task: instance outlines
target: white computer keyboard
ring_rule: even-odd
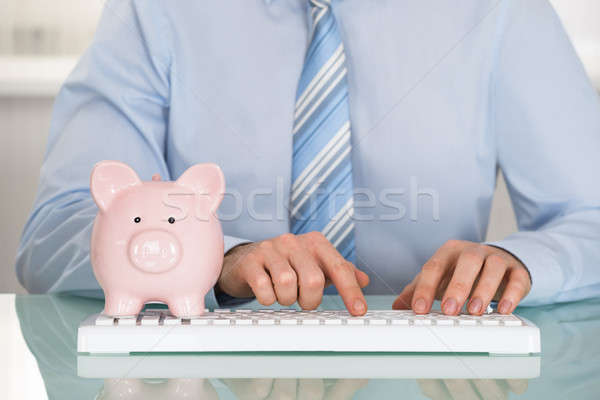
[[[337,352],[425,352],[450,353],[528,354],[540,353],[540,333],[538,328],[530,322],[514,315],[487,314],[480,317],[468,315],[448,316],[435,312],[425,315],[415,315],[412,311],[370,310],[363,317],[353,317],[346,311],[300,311],[291,309],[273,310],[215,310],[193,319],[181,319],[173,316],[165,309],[149,309],[135,317],[119,318],[95,314],[83,321],[78,330],[78,352],[94,354],[102,353],[206,352],[332,351]]]

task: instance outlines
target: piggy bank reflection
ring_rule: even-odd
[[[126,164],[116,161],[102,161],[95,166],[91,175],[90,188],[92,196],[99,209],[92,232],[90,254],[94,273],[105,294],[105,314],[119,316],[139,314],[145,302],[158,301],[166,303],[173,314],[180,317],[200,315],[204,309],[204,296],[215,284],[221,271],[223,259],[223,235],[216,211],[223,197],[225,183],[222,171],[216,164],[198,164],[189,168],[175,181],[161,181],[158,175],[153,176],[152,181],[141,181],[135,171]]]
[[[209,381],[204,379],[187,379],[183,378],[171,379],[128,379],[105,379],[103,388],[95,399],[100,400],[110,400],[114,399],[127,400],[176,399],[195,399],[214,400],[218,399],[218,395],[216,391]]]

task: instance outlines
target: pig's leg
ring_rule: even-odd
[[[126,379],[117,378],[113,379],[104,379],[104,386],[102,391],[98,398],[106,398],[102,395],[110,396],[114,396],[120,399],[139,399],[143,395],[142,390],[142,384],[141,380],[135,379]]]
[[[208,379],[186,378],[174,378],[169,380],[165,388],[165,392],[169,393],[169,398],[174,399],[187,399],[191,398],[208,399],[219,399],[218,394]]]
[[[140,298],[132,297],[133,296],[114,293],[107,293],[105,296],[105,305],[104,314],[114,316],[133,316],[138,314],[142,310],[144,303]]]
[[[170,310],[173,315],[180,317],[190,317],[197,316],[201,315],[204,311],[204,296],[197,294],[185,296],[179,296],[171,299],[167,301]]]

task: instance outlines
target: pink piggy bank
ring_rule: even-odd
[[[117,161],[103,161],[95,165],[91,175],[90,190],[99,210],[95,220],[91,240],[91,261],[94,273],[105,294],[105,314],[116,316],[134,315],[140,312],[144,304],[149,301],[158,301],[166,303],[173,314],[179,317],[188,317],[202,314],[204,310],[204,296],[215,284],[220,274],[223,260],[223,235],[216,211],[223,198],[225,183],[221,169],[216,164],[197,164],[186,170],[177,181],[161,181],[158,175],[153,176],[152,181],[142,182],[132,167]]]

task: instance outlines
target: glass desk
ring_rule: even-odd
[[[80,356],[76,353],[77,327],[89,314],[101,311],[104,302],[80,297],[45,295],[0,295],[0,397],[8,399],[166,399],[389,399],[599,399],[600,392],[600,299],[534,308],[519,308],[517,313],[538,325],[541,329],[542,353],[540,357],[499,357],[455,355],[385,354],[300,354],[284,353],[272,354],[145,355],[97,358]],[[371,296],[367,298],[370,309],[390,308],[394,296]],[[337,296],[325,296],[321,309],[339,309],[343,306]],[[266,308],[254,302],[243,308]]]

